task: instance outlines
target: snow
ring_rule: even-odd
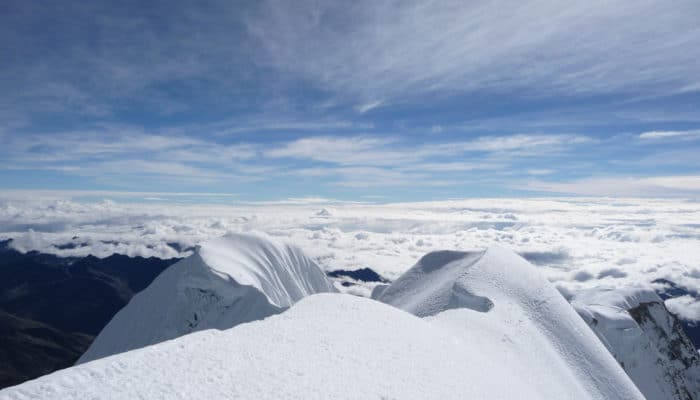
[[[525,376],[533,386],[547,386],[550,391],[544,398],[643,398],[619,365],[575,311],[549,282],[533,266],[516,254],[500,247],[493,246],[482,252],[439,251],[427,254],[412,268],[379,294],[377,299],[420,316],[428,317],[434,324],[445,327],[464,342],[474,346],[474,350],[487,354],[500,365],[507,365]]]
[[[276,243],[273,239],[247,234],[229,234],[223,237],[211,240],[200,247],[199,254],[206,265],[223,279],[232,279],[241,285],[251,286],[264,294],[272,305],[279,307],[288,307],[305,296],[323,291],[332,291],[330,284],[322,270],[298,248],[287,244]]]
[[[0,392],[1,400],[40,399],[185,399],[194,398],[217,399],[384,399],[517,399],[627,399],[642,398],[623,380],[612,377],[621,387],[604,387],[609,392],[591,391],[571,377],[557,371],[558,365],[532,365],[552,372],[552,379],[545,382],[533,379],[532,369],[516,363],[503,363],[500,357],[483,347],[483,341],[471,342],[460,329],[448,327],[467,322],[469,310],[453,310],[436,320],[421,319],[396,308],[372,300],[341,294],[319,294],[305,298],[284,313],[223,331],[211,330],[195,333],[173,340],[66,369]],[[519,359],[522,348],[503,341],[498,352]],[[532,358],[531,363],[544,363],[551,361],[546,358]],[[602,376],[607,370],[591,370],[592,375]],[[484,341],[496,345],[481,332]]]
[[[335,291],[333,286],[318,266],[297,248],[255,235],[230,234],[202,244],[196,253],[166,269],[147,289],[137,295],[110,321],[78,363],[82,363],[99,358],[164,341],[195,331],[213,328],[226,329],[242,323],[257,320],[283,311],[302,298],[314,293]]]
[[[624,288],[593,288],[576,293],[571,300],[573,306],[614,356],[624,367],[626,372],[648,399],[669,400],[682,400],[700,398],[700,359],[694,347],[683,331],[677,319],[668,312],[659,296],[651,288],[640,286]]]
[[[583,290],[576,293],[575,297],[572,301],[573,304],[594,306],[597,305],[610,309],[620,309],[624,311],[635,308],[644,303],[660,303],[663,301],[654,290],[648,287],[640,286],[634,287],[615,288],[605,287],[601,287],[588,290]]]

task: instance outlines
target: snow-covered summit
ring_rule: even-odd
[[[146,398],[151,400],[181,398],[234,399],[506,399],[584,399],[627,400],[641,397],[625,381],[611,377],[620,387],[609,386],[599,391],[586,391],[574,376],[558,371],[559,365],[548,365],[548,357],[532,357],[526,369],[519,363],[505,363],[480,342],[472,342],[445,326],[463,324],[469,310],[459,310],[441,317],[440,325],[370,299],[341,294],[319,294],[303,299],[284,313],[224,331],[210,330],[187,335],[173,340],[66,369],[0,392],[0,399],[125,399]],[[519,360],[523,349],[510,342],[501,342],[500,352]],[[530,367],[547,368],[553,373],[548,381],[532,380],[537,376]],[[482,325],[475,327],[475,335],[485,338],[496,333],[484,330]],[[597,375],[609,372],[592,370]]]
[[[638,399],[643,397],[620,366],[562,296],[540,273],[535,267],[513,252],[499,247],[489,247],[486,251],[472,252],[441,251],[427,254],[413,267],[378,295],[377,299],[420,316],[427,316],[433,323],[444,327],[489,356],[500,365],[509,365],[524,374],[533,386],[552,386],[552,390],[561,385],[561,391],[542,398],[599,398]]]
[[[692,343],[685,334],[679,321],[666,309],[662,300],[651,288],[641,287],[627,288],[595,288],[577,292],[571,300],[573,306],[605,345],[648,399],[671,400],[688,400],[700,398],[700,359]]]
[[[169,268],[112,320],[79,365],[0,392],[0,398],[193,398],[339,398],[640,399],[697,399],[699,356],[654,292],[641,289],[580,292],[573,298],[573,308],[538,269],[513,252],[496,246],[474,252],[440,251],[427,254],[392,284],[376,288],[371,296],[379,301],[338,294],[312,294],[334,289],[321,270],[297,249],[249,235],[231,235],[204,244],[193,256]]]
[[[99,358],[175,338],[190,332],[213,328],[226,329],[242,323],[257,320],[283,311],[302,298],[315,293],[336,291],[319,267],[298,248],[285,244],[279,244],[261,236],[245,234],[230,234],[202,244],[193,255],[171,266],[155,279],[149,287],[134,297],[105,327],[78,363],[82,363]]]

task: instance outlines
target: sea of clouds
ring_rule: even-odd
[[[371,268],[388,279],[395,279],[427,252],[444,249],[473,250],[498,245],[513,249],[538,266],[564,293],[594,286],[621,286],[651,283],[664,278],[694,293],[700,289],[700,202],[690,200],[570,198],[524,199],[474,199],[432,202],[380,204],[346,203],[320,199],[293,199],[288,201],[229,205],[162,202],[116,202],[109,200],[82,202],[63,199],[21,199],[0,196],[0,239],[12,239],[11,246],[23,252],[32,250],[64,256],[108,256],[115,253],[137,256],[169,258],[187,256],[199,242],[230,232],[256,232],[299,246],[326,270]],[[700,320],[700,304],[690,295],[669,303],[670,308],[687,319]],[[372,285],[360,285],[346,290],[367,296]]]

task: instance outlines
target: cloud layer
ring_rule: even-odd
[[[189,205],[181,202],[155,203],[74,202],[75,193],[56,193],[52,199],[38,200],[44,196],[34,195],[34,201],[4,197],[0,207],[0,238],[13,238],[13,246],[23,251],[36,250],[67,256],[93,254],[103,257],[115,253],[169,258],[187,255],[187,249],[206,239],[234,231],[262,232],[300,246],[328,270],[370,268],[393,280],[428,251],[446,249],[473,250],[497,243],[515,250],[540,267],[549,279],[565,290],[575,290],[599,285],[616,286],[650,283],[658,279],[667,279],[694,292],[700,290],[700,203],[674,200],[606,199],[483,199],[412,203],[372,204],[334,202],[320,198],[292,199],[283,202],[230,205]],[[687,299],[674,305],[693,313],[699,306]]]

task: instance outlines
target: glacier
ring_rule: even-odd
[[[208,329],[227,329],[242,323],[261,319],[284,311],[301,298],[315,293],[336,291],[320,268],[297,247],[279,243],[259,235],[231,233],[223,237],[211,240],[203,244],[189,257],[171,266],[162,273],[142,292],[134,296],[128,304],[116,314],[100,333],[84,355],[78,360],[78,364],[168,340],[196,331]]]

